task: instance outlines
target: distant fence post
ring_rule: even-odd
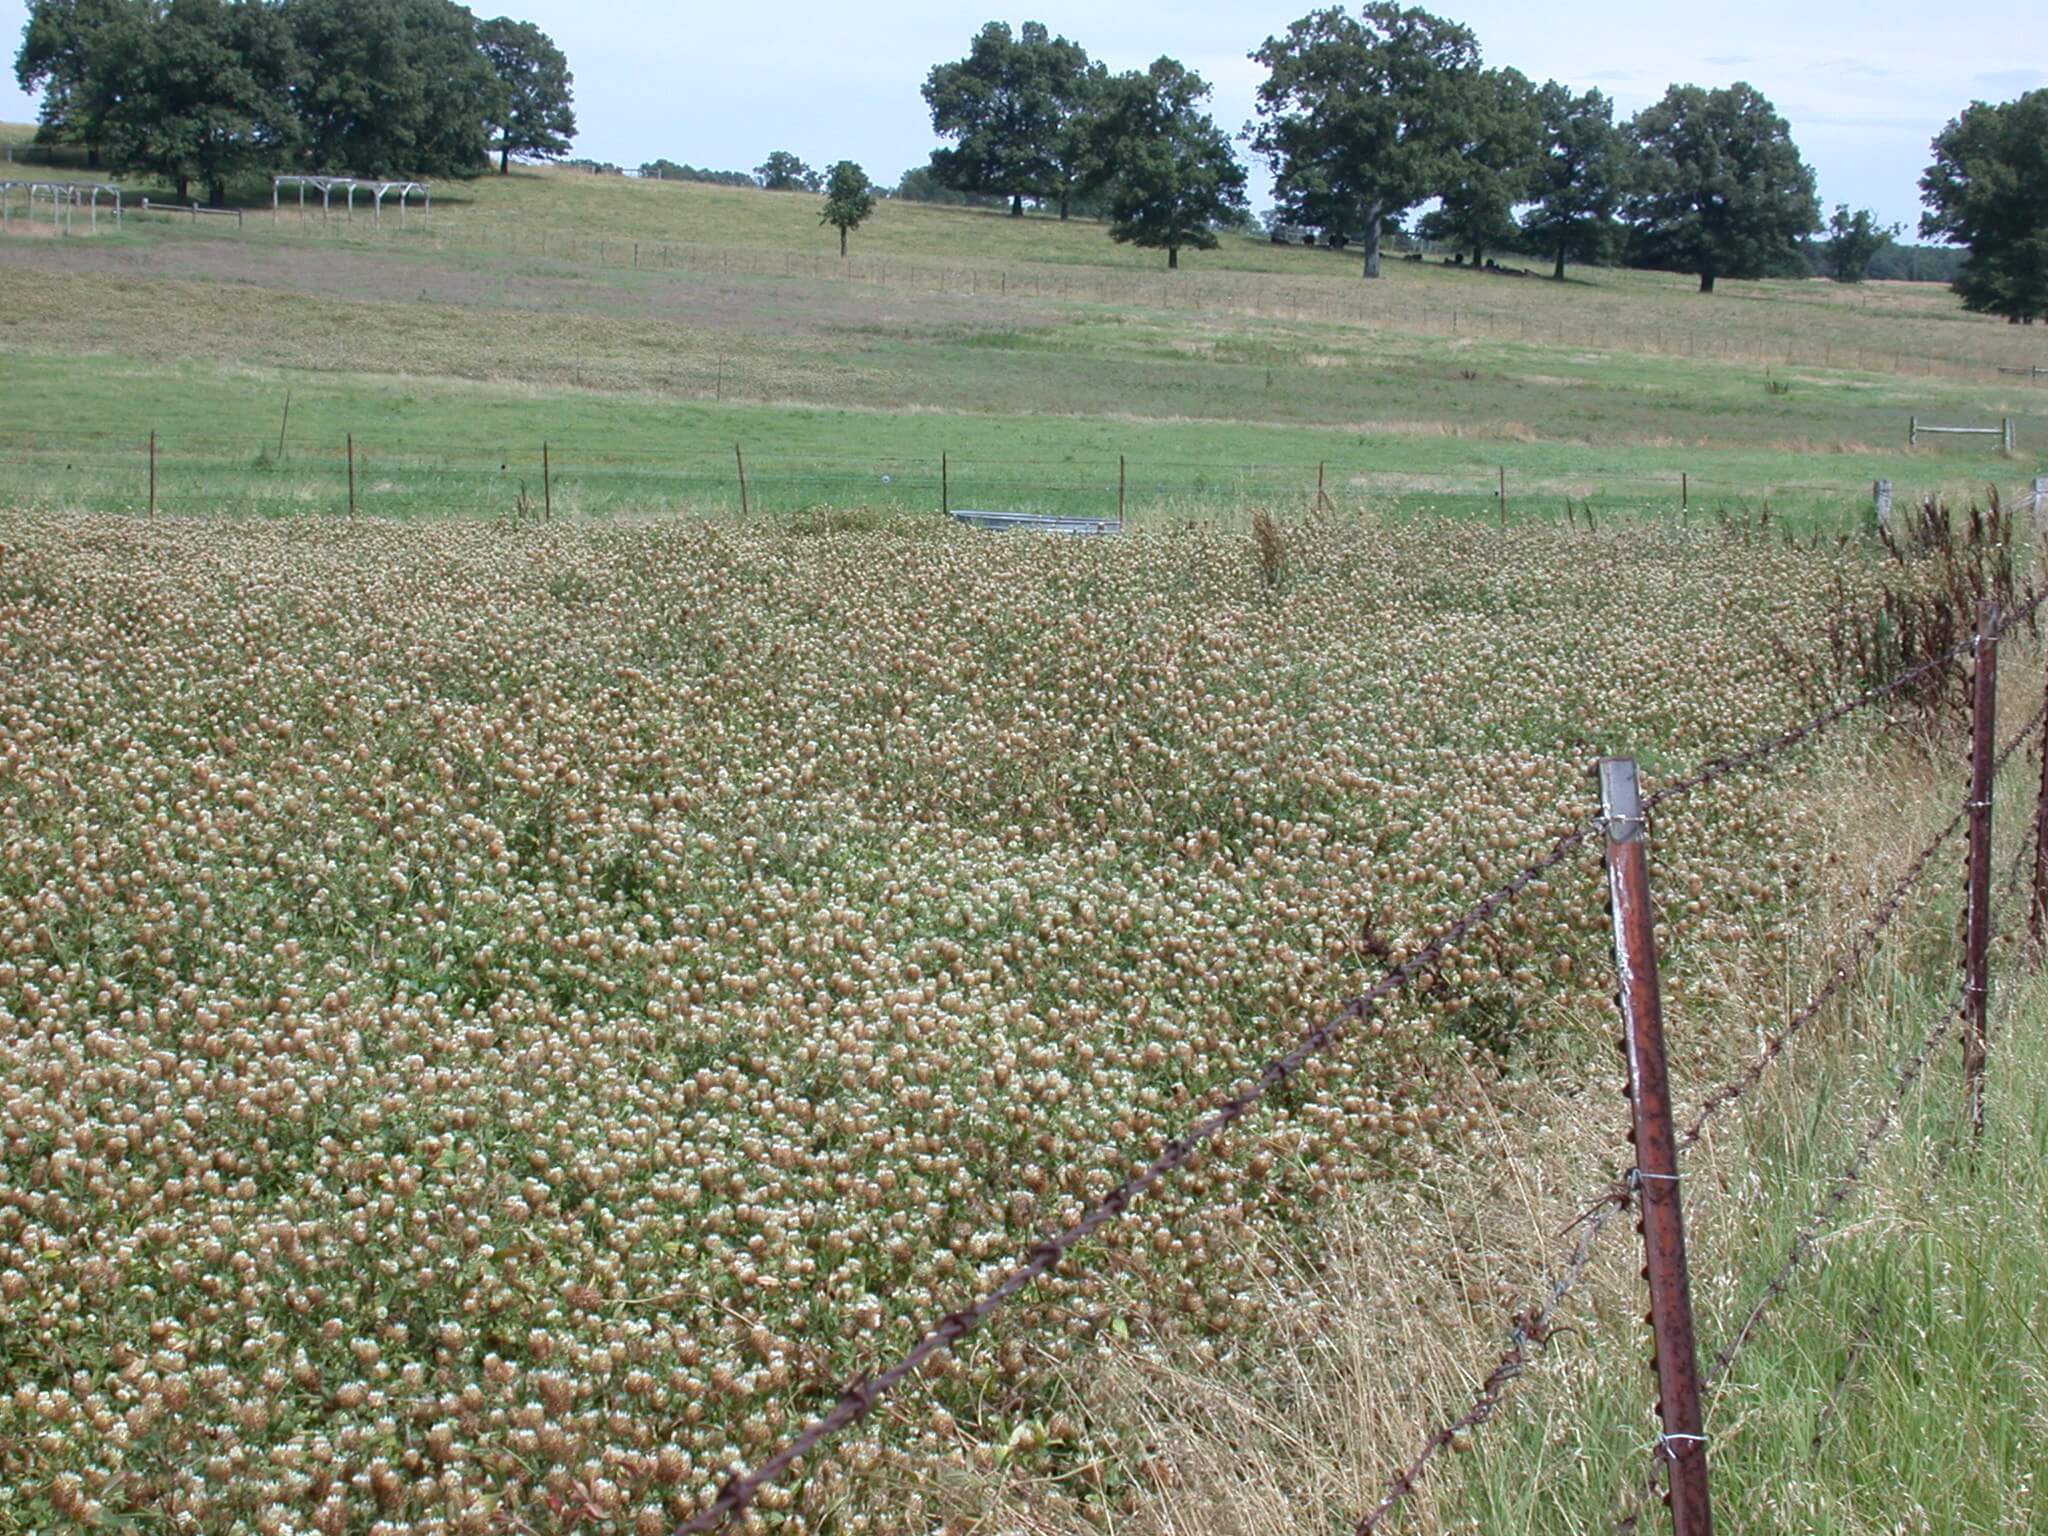
[[[1507,526],[1507,494],[1505,472],[1505,466],[1500,466],[1498,470],[1498,510],[1500,522],[1503,529]]]
[[[1689,510],[1689,472],[1681,472],[1681,511]]]
[[[1893,504],[1893,491],[1892,482],[1888,479],[1878,479],[1873,485],[1873,505],[1876,524],[1880,530],[1888,530]]]
[[[348,511],[352,517],[356,510],[355,480],[352,432],[346,436]]]
[[[2033,517],[2033,526],[2036,534],[2041,533],[2044,523],[2048,523],[2048,475],[2041,475],[2033,478],[2031,487],[2030,500]]]
[[[1917,416],[1909,416],[1909,448],[1917,446],[1918,428]]]
[[[1119,454],[1118,504],[1118,522],[1120,528],[1124,521],[1125,515],[1127,469],[1125,455]]]
[[[941,478],[942,504],[942,515],[950,515],[949,451],[942,451]]]
[[[544,521],[551,521],[552,512],[551,497],[551,456],[549,443],[544,439],[543,449]]]
[[[2001,422],[2002,428],[2002,442],[2003,452],[2010,457],[2015,451],[2016,446],[2015,429],[2013,419],[2009,417],[2004,417]]]
[[[1661,998],[1648,872],[1646,829],[1636,761],[1609,757],[1598,764],[1614,949],[1619,985],[1618,1002],[1624,1024],[1635,1163],[1633,1178],[1645,1251],[1661,1428],[1657,1448],[1668,1465],[1668,1496],[1675,1536],[1711,1536],[1712,1525],[1696,1346],[1689,1290],[1676,1151],[1661,1014]]]
[[[749,505],[748,488],[743,456],[740,445],[735,442],[735,454],[738,471],[738,479],[743,518],[749,515]]]
[[[1992,805],[1995,779],[1996,653],[1999,606],[1989,600],[1980,605],[1972,693],[1971,789],[1968,804],[1968,847],[1964,995],[1964,1065],[1966,1102],[1973,1134],[1981,1136],[1984,1121],[1984,1082],[1987,1053],[1988,967],[1992,838]]]

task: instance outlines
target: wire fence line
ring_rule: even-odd
[[[1572,1225],[1582,1233],[1541,1301],[1516,1315],[1507,1345],[1465,1410],[1429,1436],[1418,1455],[1395,1477],[1381,1501],[1356,1524],[1356,1536],[1372,1536],[1395,1506],[1417,1488],[1423,1470],[1462,1433],[1492,1418],[1511,1383],[1525,1372],[1529,1346],[1547,1343],[1552,1316],[1585,1276],[1594,1246],[1609,1223],[1629,1206],[1637,1186],[1631,1178],[1610,1182]],[[1754,1090],[1792,1042],[1856,976],[1941,851],[1965,825],[1970,809],[1966,803],[1913,857],[1893,886],[1857,926],[1822,986],[1742,1070],[1707,1095],[1677,1145],[1681,1155],[1698,1144],[1711,1120]],[[2000,768],[2048,721],[2048,701],[2000,754]],[[1779,751],[1813,736],[1840,715],[1830,711],[1801,729],[1771,739]],[[1866,707],[1913,681],[1910,673],[1861,699]],[[1673,784],[1673,790],[1697,789],[1721,774],[1698,773]],[[1935,665],[1952,664],[1968,647],[1916,670],[1921,676]]]
[[[42,430],[16,422],[0,426],[0,466],[19,489],[99,510],[286,512],[353,509],[381,515],[553,516],[642,509],[782,515],[832,508],[922,514],[974,508],[1104,518],[1123,514],[1207,517],[1252,506],[1320,514],[1386,503],[1530,520],[1585,522],[1646,511],[1713,518],[1794,507],[1831,509],[1845,528],[1872,505],[1869,481],[1858,478],[1762,480],[1602,463],[1535,469],[1495,463],[1456,470],[1409,470],[1353,450],[1324,459],[1244,461],[1090,448],[1056,458],[948,448],[944,443],[862,457],[701,442],[655,449],[636,441],[517,440],[486,425],[462,441],[414,435],[374,420],[367,431],[292,433],[277,425],[237,432]]]
[[[1964,1014],[1960,1002],[1943,1010],[1937,1021],[1907,1056],[1894,1077],[1892,1090],[1877,1114],[1866,1127],[1853,1152],[1814,1211],[1797,1235],[1734,1334],[1723,1344],[1705,1373],[1703,1384],[1710,1396],[1719,1392],[1743,1347],[1754,1337],[1767,1311],[1788,1294],[1795,1276],[1816,1249],[1866,1175],[1876,1149],[1897,1122],[1907,1100],[1941,1043],[1952,1033]],[[1655,1497],[1659,1467],[1654,1463],[1617,1526],[1618,1536],[1631,1536],[1639,1527],[1646,1508]]]
[[[745,1507],[819,1443],[859,1419],[935,1354],[953,1345],[1054,1266],[1067,1251],[1122,1214],[1138,1196],[1191,1159],[1200,1146],[1227,1129],[1379,1003],[1440,962],[1456,944],[1518,898],[1531,885],[1586,846],[1595,826],[1589,820],[1561,834],[1547,851],[1460,915],[1368,989],[1309,1032],[1289,1051],[1267,1062],[1252,1082],[1166,1144],[1158,1155],[1064,1229],[1035,1245],[1026,1258],[974,1303],[945,1317],[887,1370],[844,1387],[833,1408],[758,1466],[727,1483],[713,1503],[677,1529],[677,1536],[714,1530]]]
[[[1167,1142],[1152,1159],[1066,1227],[1044,1238],[978,1299],[938,1321],[888,1367],[844,1384],[831,1407],[753,1468],[736,1470],[711,1503],[675,1529],[675,1536],[712,1532],[751,1505],[763,1490],[792,1471],[809,1452],[865,1416],[927,1363],[995,1315],[1090,1235],[1122,1216],[1139,1196],[1189,1162],[1201,1146],[1234,1124],[1386,998],[1398,993],[1520,897],[1529,887],[1585,849],[1604,823],[1596,816],[1561,833],[1546,850],[1443,927],[1366,991],[1342,1005],[1326,1021],[1305,1033],[1291,1049],[1267,1062],[1250,1082]],[[1630,1180],[1606,1190],[1581,1219],[1584,1229],[1544,1298],[1518,1315],[1508,1345],[1464,1413],[1430,1436],[1381,1501],[1355,1528],[1369,1536],[1388,1512],[1416,1487],[1426,1466],[1463,1432],[1489,1419],[1528,1362],[1528,1350],[1547,1339],[1555,1311],[1583,1279],[1600,1234],[1626,1206],[1637,1184]],[[1889,697],[1938,666],[1954,664],[1966,647],[1830,708],[1802,724],[1683,776],[1642,805],[1663,804],[1800,746],[1846,716]],[[1915,859],[1904,882],[1863,925],[1872,943],[1953,832],[1953,826]],[[1783,1052],[1785,1035],[1735,1081],[1743,1086],[1718,1091],[1698,1124],[1739,1098]],[[2044,597],[2006,615],[1995,634],[2027,621]],[[2005,754],[2008,758],[2048,715],[2048,703]]]
[[[249,226],[266,237],[481,251],[601,268],[748,279],[780,279],[998,302],[1031,300],[1237,315],[1302,324],[1346,324],[1404,333],[1763,366],[1804,366],[1898,375],[1979,379],[2039,363],[2038,350],[1986,324],[1969,328],[1966,353],[1830,340],[1815,344],[1760,324],[1755,335],[1734,324],[1714,328],[1585,313],[1586,305],[1550,305],[1552,285],[1408,253],[1395,264],[1429,266],[1432,275],[1475,290],[1416,296],[1406,283],[1371,285],[1356,281],[1356,255],[1303,247],[1286,259],[1322,271],[1219,269],[1167,272],[1135,263],[947,260],[855,251],[847,256],[771,246],[693,243],[622,231],[567,234],[500,222],[476,222],[446,202],[439,211],[404,224],[284,208]]]

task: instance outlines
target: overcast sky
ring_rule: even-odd
[[[1721,0],[1712,4],[1643,5],[1639,0],[1468,0],[1439,8],[1475,29],[1488,63],[1609,93],[1626,116],[1676,82],[1715,86],[1746,79],[1775,102],[1817,175],[1824,205],[1870,206],[1885,223],[1918,219],[1917,181],[1933,135],[1971,99],[2003,100],[2048,83],[2048,33],[2037,5],[2016,0],[1959,0],[1945,6],[1895,0],[1819,5],[1809,0]],[[676,5],[652,0],[503,0],[515,15],[537,22],[567,53],[576,76],[580,153],[630,166],[660,156],[712,168],[751,169],[773,148],[788,148],[815,164],[850,157],[890,184],[935,145],[918,88],[932,63],[961,56],[978,25],[997,14],[989,4],[924,0],[869,6],[821,0]],[[1128,0],[1108,5],[1059,0],[1002,17],[1041,20],[1117,70],[1141,67],[1164,52],[1180,59],[1213,83],[1216,119],[1233,132],[1250,120],[1260,71],[1245,55],[1309,7],[1305,0]],[[0,88],[0,120],[32,120],[34,110],[9,73]],[[26,0],[0,0],[0,35],[13,47],[26,16]]]

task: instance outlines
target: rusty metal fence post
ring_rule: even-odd
[[[1632,1178],[1644,1242],[1660,1423],[1658,1450],[1669,1466],[1668,1495],[1675,1536],[1710,1536],[1712,1525],[1697,1355],[1688,1280],[1674,1132],[1661,1015],[1661,996],[1648,871],[1646,829],[1637,765],[1633,759],[1608,758],[1598,764],[1614,949],[1619,982],[1618,1002],[1624,1026],[1635,1167]]]
[[[1964,1067],[1966,1102],[1973,1135],[1981,1135],[1984,1121],[1984,1083],[1987,1052],[1988,968],[1993,799],[1996,764],[1996,654],[1999,607],[1994,601],[1980,604],[1972,692],[1972,743],[1968,830],[1967,894],[1964,967]]]
[[[2043,741],[2042,768],[2034,821],[2034,857],[2029,925],[2036,965],[2042,964],[2044,933],[2048,933],[2048,741]]]

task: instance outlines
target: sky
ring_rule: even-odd
[[[567,54],[576,77],[579,154],[632,167],[658,157],[719,169],[752,169],[774,148],[790,149],[815,165],[851,158],[888,185],[936,146],[919,88],[931,64],[961,57],[985,20],[1040,20],[1116,70],[1139,68],[1166,53],[1211,81],[1215,119],[1233,133],[1250,121],[1261,72],[1246,54],[1310,7],[1307,0],[1114,0],[1110,4],[1041,0],[1005,16],[986,0],[859,5],[833,0],[675,5],[656,0],[485,0],[480,16],[502,4],[550,34]],[[1638,0],[1449,0],[1432,7],[1474,29],[1488,63],[1612,95],[1622,117],[1655,100],[1671,82],[1716,86],[1746,79],[1774,102],[1818,177],[1823,206],[1870,207],[1882,222],[1915,225],[1920,211],[1917,184],[1933,136],[1971,100],[2000,101],[2048,84],[2048,37],[2035,2],[1966,0],[1931,8],[1921,0],[1818,5],[1809,0],[1718,0],[1708,5],[1647,5]],[[0,120],[32,121],[35,107],[8,72],[0,83]],[[0,0],[0,32],[11,52],[27,14],[26,0]],[[1263,211],[1268,178],[1254,175],[1254,210]]]

